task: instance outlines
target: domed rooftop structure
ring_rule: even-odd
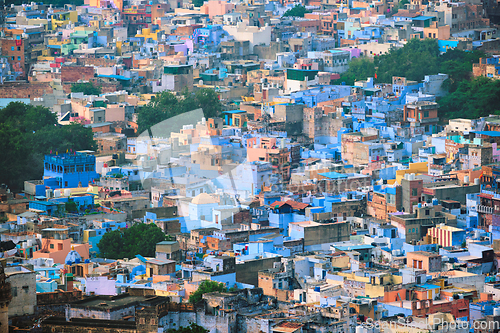
[[[215,198],[214,198],[210,195],[206,193],[201,193],[195,197],[192,201],[192,202],[190,203],[199,205],[210,204],[214,204],[218,203]]]
[[[72,248],[72,249],[68,254],[65,259],[65,263],[68,265],[72,265],[74,263],[78,263],[82,262],[82,258],[79,253],[74,250],[74,248]]]

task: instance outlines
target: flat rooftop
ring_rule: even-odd
[[[145,301],[147,298],[144,296],[133,296],[127,294],[123,295],[110,297],[104,296],[98,296],[79,301],[73,302],[71,305],[72,308],[95,308],[100,309],[104,311],[110,310],[116,308],[131,306],[137,302]]]

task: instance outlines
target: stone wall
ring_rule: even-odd
[[[62,66],[61,69],[61,82],[76,82],[80,80],[85,81],[90,81],[94,76],[95,70],[93,66]]]
[[[53,89],[49,82],[19,83],[13,82],[11,83],[7,83],[0,85],[0,98],[30,98],[30,99],[42,97],[46,94],[53,94]]]

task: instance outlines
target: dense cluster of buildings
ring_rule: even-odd
[[[446,74],[429,75],[421,82],[394,76],[391,82],[375,83],[374,78],[355,82],[353,86],[335,84],[354,58],[379,56],[401,47],[412,38],[437,40],[441,52],[480,49],[491,55],[473,66],[472,75],[499,79],[500,64],[493,51],[500,49],[495,22],[500,18],[498,5],[476,1],[357,1],[309,0],[300,3],[308,10],[303,17],[282,16],[298,3],[287,1],[206,1],[198,8],[188,1],[86,0],[84,6],[67,5],[63,8],[34,3],[4,7],[0,37],[0,106],[16,101],[52,109],[61,125],[79,122],[92,129],[98,151],[52,152],[43,159],[43,179],[26,179],[23,193],[12,193],[4,184],[0,188],[0,332],[84,332],[162,332],[196,323],[211,332],[311,333],[316,332],[360,333],[401,332],[500,332],[500,147],[500,116],[442,121],[438,101],[445,94]],[[139,134],[138,111],[165,90],[180,97],[202,89],[214,89],[223,108],[217,117],[206,117],[201,108],[162,122]],[[105,234],[143,223],[157,225],[169,238],[156,244],[155,256],[114,259],[105,258],[98,245]],[[207,293],[195,304],[187,301],[204,280],[224,283],[228,291]],[[99,96],[70,92],[73,84],[89,82],[103,90]]]

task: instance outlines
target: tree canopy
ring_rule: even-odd
[[[494,80],[484,77],[479,77],[472,80],[463,80],[458,83],[456,90],[443,97],[438,101],[440,106],[440,118],[443,120],[455,118],[466,118],[470,119],[488,116],[491,114],[500,114],[500,80]]]
[[[216,292],[223,292],[227,291],[227,289],[224,283],[219,283],[215,281],[205,280],[200,283],[200,284],[198,288],[195,292],[191,293],[189,297],[189,302],[193,304],[194,304],[200,301],[205,293]]]
[[[93,150],[97,148],[93,138],[92,130],[80,124],[74,124],[63,126],[57,124],[56,115],[45,107],[28,105],[20,102],[12,102],[0,111],[0,150],[2,154],[2,163],[0,163],[0,183],[5,183],[13,190],[17,191],[22,189],[24,180],[41,179],[43,174],[43,156],[51,151],[64,152],[71,149],[72,151],[89,149]]]
[[[195,109],[202,108],[205,118],[217,116],[222,109],[222,105],[215,90],[207,88],[203,88],[194,93],[184,90],[180,97],[175,96],[171,91],[164,91],[158,94],[145,106],[138,110],[138,124],[140,133],[149,129],[160,122]]]
[[[138,223],[129,228],[111,231],[104,234],[97,246],[98,246],[101,256],[106,258],[115,259],[132,258],[139,254],[146,257],[155,257],[156,244],[166,239],[166,236],[160,228],[154,224]]]
[[[101,86],[97,86],[90,82],[85,82],[81,83],[73,83],[71,86],[71,92],[76,93],[81,92],[85,94],[86,95],[100,95],[102,92],[102,88]]]
[[[350,62],[349,69],[343,73],[337,83],[343,82],[351,86],[357,80],[364,80],[369,77],[375,77],[375,82],[391,82],[393,76],[405,77],[410,80],[421,81],[427,75],[442,73],[448,74],[449,78],[444,83],[444,87],[450,94],[438,100],[440,107],[440,120],[455,118],[476,118],[493,114],[500,114],[500,81],[496,81],[482,77],[472,79],[472,65],[486,55],[481,51],[474,51],[470,52],[454,49],[441,54],[436,40],[432,39],[421,40],[412,38],[404,47],[390,50],[389,53],[371,58],[361,57]]]
[[[341,75],[337,83],[344,82],[350,86],[357,80],[364,80],[369,77],[375,77],[375,82],[381,82],[390,83],[393,76],[405,77],[409,80],[419,81],[423,80],[426,75],[431,75],[441,73],[447,73],[450,77],[448,84],[450,90],[456,87],[458,81],[465,79],[469,79],[473,63],[478,61],[485,54],[479,51],[468,52],[455,49],[441,54],[436,39],[411,39],[404,47],[391,49],[388,53],[370,58],[362,57],[352,60],[349,65],[349,69]]]
[[[307,10],[305,7],[305,6],[300,5],[296,5],[296,6],[286,11],[283,15],[283,17],[304,17],[306,13],[310,13],[312,11]]]
[[[195,7],[201,7],[203,5],[204,1],[205,0],[193,0],[192,3]]]

